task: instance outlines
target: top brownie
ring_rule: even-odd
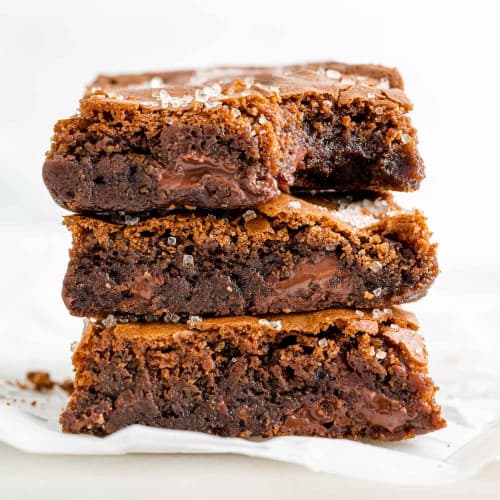
[[[89,88],[80,103],[79,113],[56,124],[52,146],[44,165],[44,179],[51,194],[61,206],[77,212],[119,212],[135,213],[168,208],[250,208],[294,187],[303,189],[415,191],[423,177],[423,164],[417,150],[416,134],[407,114],[413,107],[403,91],[403,82],[397,70],[374,65],[351,65],[329,62],[285,67],[226,67],[196,71],[155,72],[135,75],[99,76]]]

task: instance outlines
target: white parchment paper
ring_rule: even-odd
[[[27,370],[45,370],[58,380],[71,376],[70,344],[81,336],[81,321],[68,315],[60,298],[60,287],[66,264],[69,239],[63,229],[11,226],[3,230],[4,241],[15,242],[0,249],[0,259],[3,263],[0,302],[4,308],[0,319],[0,441],[29,452],[50,454],[199,453],[235,453],[301,464],[315,470],[363,479],[405,484],[426,484],[457,480],[473,474],[486,464],[500,458],[500,332],[497,323],[500,299],[500,270],[461,268],[460,264],[446,268],[427,298],[409,307],[419,317],[430,355],[430,371],[441,389],[437,395],[449,427],[435,433],[399,443],[380,444],[317,438],[288,437],[263,440],[248,440],[216,437],[197,433],[132,426],[105,438],[62,434],[58,422],[58,416],[68,397],[62,390],[39,393],[19,389],[9,381],[24,379]]]

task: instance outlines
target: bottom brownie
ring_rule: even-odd
[[[225,436],[264,436],[293,435],[397,440],[438,429],[446,425],[434,400],[436,388],[427,374],[426,353],[413,316],[396,308],[370,311],[330,310],[308,314],[261,318],[241,317],[202,320],[192,316],[187,324],[136,323],[116,324],[112,316],[102,323],[90,322],[73,357],[76,372],[75,389],[61,420],[64,432],[106,435],[131,424],[137,424],[205,432]]]

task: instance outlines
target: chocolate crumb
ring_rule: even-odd
[[[26,374],[26,378],[33,384],[36,391],[43,391],[52,389],[54,387],[55,383],[52,381],[48,372],[39,372],[33,371]]]
[[[54,387],[58,387],[65,391],[69,395],[73,392],[74,386],[73,380],[67,379],[60,382],[52,380],[48,372],[40,371],[31,371],[26,374],[26,378],[30,383],[30,385],[17,381],[15,383],[18,388],[24,390],[32,389],[39,392],[45,392],[54,388]],[[36,401],[32,401],[32,406],[36,406]]]

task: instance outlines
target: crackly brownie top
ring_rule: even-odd
[[[264,98],[279,101],[283,98],[315,94],[326,94],[340,105],[349,103],[356,99],[366,100],[383,104],[392,103],[410,110],[411,104],[403,91],[403,82],[398,70],[376,65],[351,65],[335,62],[309,64],[269,67],[219,67],[208,69],[142,73],[144,74],[100,75],[88,88],[86,100],[104,99],[119,103],[138,104],[146,108],[165,109],[217,108],[225,102],[250,97]]]
[[[357,192],[351,194],[327,192],[323,193],[313,193],[301,198],[285,194],[281,194],[270,200],[257,206],[255,210],[231,211],[231,219],[235,224],[240,217],[245,221],[245,227],[253,234],[266,232],[265,218],[276,219],[293,229],[305,225],[319,225],[323,227],[346,231],[352,233],[372,227],[383,221],[396,216],[406,215],[422,217],[418,210],[401,208],[389,193]],[[222,226],[228,222],[225,217],[216,217],[205,212],[167,212],[161,212],[137,216],[112,214],[111,221],[116,224],[116,230],[121,230],[122,223],[129,226],[127,233],[136,233],[161,226],[164,217],[175,215],[180,222],[196,217],[201,220],[206,217],[212,221],[218,220]],[[100,218],[108,219],[105,213],[102,217],[92,219],[76,215],[65,217],[65,224],[72,226],[72,220],[78,220],[80,225],[89,225],[112,232],[114,227]]]
[[[350,194],[340,194],[331,192],[306,194],[303,198],[282,194],[259,206],[258,211],[267,217],[280,219],[290,227],[297,227],[304,224],[319,224],[326,227],[332,227],[347,228],[352,231],[368,228],[388,218],[405,214],[413,215],[417,213],[415,209],[404,209],[397,205],[392,196],[388,193],[357,192]]]
[[[397,307],[390,308],[367,310],[339,309],[331,309],[305,314],[268,315],[261,317],[244,316],[204,319],[196,317],[197,321],[191,319],[186,323],[118,323],[112,326],[116,335],[135,338],[147,343],[157,337],[171,337],[176,341],[180,341],[196,332],[203,332],[207,333],[215,331],[231,336],[248,334],[252,332],[266,331],[273,335],[303,334],[319,336],[333,326],[339,328],[344,335],[355,335],[360,332],[370,335],[380,335],[403,348],[416,365],[425,365],[427,356],[422,336],[417,332],[418,324],[414,315]]]

